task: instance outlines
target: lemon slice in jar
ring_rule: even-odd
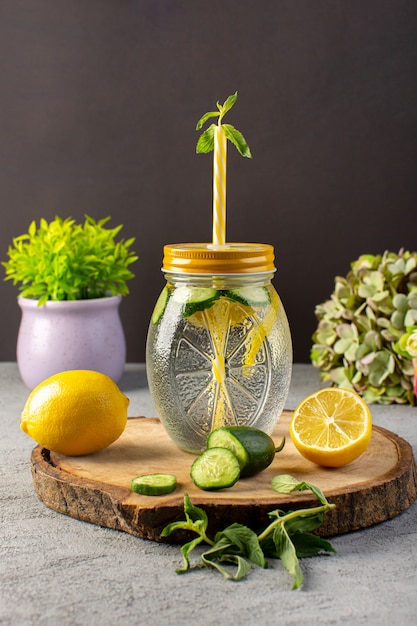
[[[245,290],[239,290],[238,294],[224,293],[208,307],[189,316],[181,337],[177,351],[175,376],[178,380],[177,392],[191,421],[195,414],[195,421],[201,421],[202,415],[206,417],[205,428],[207,432],[220,426],[235,425],[250,425],[262,409],[269,386],[268,372],[270,355],[265,340],[277,319],[279,299],[274,290],[271,298],[267,290],[262,287],[263,296],[258,290],[257,302],[252,305],[250,298],[244,299]],[[249,287],[245,295],[250,296]]]

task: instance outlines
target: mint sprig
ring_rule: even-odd
[[[273,520],[268,527],[258,534],[246,526],[238,523],[232,524],[215,535],[214,541],[207,536],[208,518],[203,509],[192,504],[188,495],[184,495],[184,511],[186,519],[167,525],[161,533],[161,537],[167,537],[174,531],[178,529],[195,532],[198,536],[182,546],[183,566],[175,571],[179,574],[187,572],[191,568],[189,556],[193,549],[203,542],[211,547],[201,554],[201,565],[216,569],[227,579],[237,581],[246,577],[253,565],[263,568],[268,568],[267,557],[278,558],[293,579],[293,588],[298,588],[302,586],[304,578],[299,562],[299,558],[315,556],[321,553],[336,552],[329,542],[311,533],[322,524],[325,513],[333,509],[335,505],[329,503],[319,488],[306,482],[301,482],[289,475],[275,476],[271,484],[272,488],[281,493],[309,490],[318,498],[320,505],[315,507],[286,512],[275,510],[269,513],[269,517]]]
[[[241,155],[247,158],[253,158],[250,149],[242,133],[233,126],[229,124],[222,124],[223,117],[234,105],[237,99],[238,91],[227,98],[223,105],[217,102],[217,111],[209,111],[202,116],[197,123],[196,130],[201,130],[204,125],[209,119],[217,117],[219,126],[221,126],[228,140],[231,141]],[[201,134],[198,140],[196,148],[196,153],[210,153],[214,148],[214,132],[216,125],[213,123]]]

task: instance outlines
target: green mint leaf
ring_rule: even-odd
[[[196,130],[200,130],[204,124],[207,120],[214,117],[218,117],[221,113],[218,111],[212,111],[204,114],[197,123],[196,126]]]
[[[274,477],[271,482],[271,485],[274,490],[284,494],[288,494],[295,490],[300,483],[297,479],[290,475],[283,474],[285,475],[278,475]]]
[[[200,535],[200,541],[206,539],[205,533],[208,525],[208,517],[205,511],[202,509],[193,505],[188,495],[184,494],[184,512],[187,520],[177,521],[165,526],[161,533],[161,537],[166,537],[176,530],[183,530],[195,532],[196,534]]]
[[[262,550],[265,557],[275,558],[279,558],[276,551],[275,545],[273,539],[273,533],[269,534],[259,542]]]
[[[229,124],[223,124],[222,126],[226,136],[235,146],[240,154],[244,157],[249,158],[253,158],[249,147],[246,141],[241,132]]]
[[[249,562],[243,557],[239,555],[225,555],[222,558],[222,562],[229,563],[236,566],[236,570],[235,574],[231,577],[233,581],[238,581],[246,577],[250,570],[251,566]]]
[[[297,533],[291,536],[292,543],[293,543],[298,557],[301,558],[311,557],[323,552],[328,552],[337,553],[329,541],[310,533]]]
[[[213,555],[213,548],[203,554],[201,558],[205,566],[211,567],[216,569],[227,579],[238,581],[244,578],[249,573],[251,566],[249,562],[245,558],[240,555],[229,553],[222,553],[219,557],[215,552]],[[227,569],[223,564],[229,564],[235,566],[236,570],[234,574]]]
[[[204,510],[193,505],[189,497],[184,495],[184,508],[186,520],[169,524],[162,532],[163,537],[168,535],[175,529],[192,530],[199,536],[184,545],[181,549],[184,564],[176,573],[184,573],[190,569],[189,555],[196,546],[203,542],[210,546],[201,556],[202,565],[216,569],[227,579],[240,580],[248,574],[253,564],[267,568],[266,556],[270,556],[281,560],[284,567],[293,578],[293,588],[299,588],[303,583],[304,578],[298,559],[315,555],[321,552],[336,552],[330,543],[308,531],[313,530],[322,523],[324,513],[334,508],[335,504],[329,504],[325,499],[323,504],[310,509],[303,509],[285,512],[278,509],[269,513],[269,517],[274,520],[261,533],[255,534],[250,528],[238,523],[232,524],[222,531],[217,532],[213,542],[206,534],[208,519]],[[290,475],[275,476],[275,485],[286,494],[296,490],[313,489],[321,494],[320,490],[305,482],[300,482]],[[230,571],[232,565],[235,571]]]
[[[226,528],[221,534],[237,547],[238,547],[242,555],[246,556],[251,562],[260,567],[265,568],[267,567],[267,563],[256,533],[246,526],[236,523]]]
[[[185,521],[177,521],[179,522],[174,522],[169,524],[162,529],[161,533],[161,537],[167,537],[173,532],[176,530],[191,530],[189,522]]]
[[[299,482],[297,479],[290,475],[278,475],[273,478],[271,482],[272,488],[278,492],[287,494],[296,491],[311,491],[323,505],[327,505],[328,502],[321,490],[316,486],[304,481]]]
[[[203,541],[203,538],[200,536],[195,538],[181,547],[181,553],[183,557],[183,567],[176,570],[176,573],[180,574],[184,573],[189,570],[190,566],[189,557],[190,552],[199,544]]]
[[[231,573],[224,567],[218,562],[213,560],[208,556],[207,557],[205,552],[201,557],[203,564],[207,567],[215,568],[216,569],[227,579],[233,579],[233,574]]]
[[[297,518],[286,522],[285,527],[287,532],[296,548],[297,557],[301,558],[305,556],[312,556],[315,554],[308,552],[311,546],[312,551],[316,549],[315,555],[322,551],[334,551],[330,543],[309,532],[320,526],[323,520],[323,513],[305,518]],[[269,533],[260,543],[261,547],[265,556],[273,558],[279,558],[276,551],[273,536]]]
[[[201,559],[204,565],[210,567],[217,569],[226,579],[236,579],[237,574],[242,578],[242,568],[245,569],[244,565],[235,559],[240,555],[238,553],[239,549],[237,546],[230,542],[228,538],[222,535],[222,533],[218,533],[215,538],[215,544],[202,554]],[[223,567],[222,563],[237,564],[241,571],[236,572],[236,574],[231,573],[227,568]]]
[[[327,505],[328,504],[327,500],[322,492],[319,487],[304,481],[303,481],[299,483],[298,483],[294,490],[295,491],[311,491],[323,505]]]
[[[209,548],[204,554],[211,560],[220,560],[226,554],[239,554],[239,548],[234,544],[226,537],[223,536],[222,533],[218,533],[216,536],[214,545]]]
[[[214,149],[214,132],[215,124],[212,124],[199,138],[197,143],[196,150],[197,153],[208,153]]]
[[[285,516],[285,511],[278,509],[271,511],[268,513],[268,517],[280,519],[284,514]]]
[[[256,535],[253,531],[239,524],[233,524],[223,531],[216,534],[215,540],[215,544],[204,553],[201,558],[204,565],[216,568],[226,579],[239,580],[246,576],[251,568],[250,561],[262,567],[266,567],[266,563]],[[234,565],[237,568],[234,574],[224,567],[224,564]]]
[[[321,490],[316,486],[308,483],[305,483],[306,487],[306,489],[309,489],[318,499],[321,503],[322,504],[327,506],[328,502]]]
[[[220,112],[220,121],[224,115],[233,107],[236,101],[238,96],[238,92],[236,90],[236,92],[228,97],[225,102],[221,106],[217,101],[217,106]]]
[[[293,589],[301,587],[303,583],[304,577],[301,569],[299,563],[294,545],[288,535],[284,526],[280,525],[274,529],[273,538],[278,558],[280,559],[284,567],[293,578]]]
[[[205,511],[199,507],[195,506],[191,501],[187,493],[184,496],[184,511],[188,522],[191,523],[200,522],[200,526],[204,532],[207,530],[208,522],[208,517]]]
[[[196,130],[200,130],[207,120],[214,117],[218,117],[218,125],[223,127],[227,139],[233,143],[241,155],[247,158],[252,158],[250,149],[246,141],[241,132],[229,124],[222,124],[222,120],[225,115],[234,105],[237,99],[238,93],[237,90],[234,94],[230,95],[222,105],[217,101],[218,111],[210,111],[204,114],[197,123]],[[197,153],[206,153],[211,152],[214,148],[214,130],[215,124],[212,124],[200,137],[197,143],[196,150]]]
[[[320,513],[309,514],[307,513],[299,516],[289,520],[286,523],[286,528],[289,535],[291,536],[296,533],[301,532],[305,532],[314,530],[319,527],[322,523],[324,518],[324,513],[322,512]]]

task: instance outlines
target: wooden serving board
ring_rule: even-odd
[[[214,492],[201,491],[190,481],[189,472],[194,456],[180,450],[169,438],[159,420],[155,418],[130,418],[122,437],[108,448],[89,456],[69,457],[51,452],[37,445],[32,454],[32,471],[35,490],[39,498],[50,508],[78,519],[114,529],[121,530],[146,539],[161,541],[160,533],[165,525],[176,520],[184,519],[183,506],[184,493],[188,494],[194,504],[205,509],[209,517],[210,535],[234,522],[245,524],[257,531],[268,523],[268,512],[278,508],[284,510],[317,505],[317,500],[308,491],[286,495],[277,493],[270,487],[271,479],[278,474],[290,474],[314,484],[322,489],[329,501],[336,504],[336,508],[327,514],[318,532],[322,536],[331,536],[367,527],[393,517],[407,509],[417,497],[417,483],[416,466],[411,447],[407,442],[388,430],[374,426],[370,446],[361,457],[343,468],[333,469],[322,468],[304,459],[294,447],[288,433],[291,412],[285,411],[271,436],[277,444],[286,436],[285,450],[277,454],[271,466],[256,476],[241,480],[232,488]],[[175,473],[178,483],[176,491],[164,496],[143,496],[130,491],[130,482],[135,476],[155,472]],[[184,534],[170,535],[169,542],[184,541]]]

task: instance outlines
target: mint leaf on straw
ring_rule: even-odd
[[[236,90],[235,94],[233,94],[227,98],[223,105],[220,105],[218,101],[217,106],[219,110],[220,114],[219,121],[220,122],[225,114],[233,107],[237,99],[238,93]]]
[[[218,125],[221,126],[228,140],[231,141],[241,155],[247,158],[253,158],[250,149],[242,133],[229,124],[222,124],[222,120],[225,115],[234,105],[238,96],[238,91],[227,98],[223,105],[217,102],[218,111],[209,111],[202,116],[197,123],[196,130],[201,130],[205,123],[210,119],[218,117]],[[196,150],[197,153],[206,153],[211,152],[214,148],[214,130],[215,124],[212,124],[200,137],[197,143]]]
[[[199,138],[196,149],[196,153],[208,153],[214,150],[214,134],[215,124],[212,124]]]
[[[238,151],[243,157],[252,158],[250,149],[243,136],[236,128],[229,124],[223,124],[222,127],[227,138],[234,144]]]
[[[204,124],[207,120],[214,117],[218,117],[220,115],[219,111],[212,111],[214,112],[209,112],[203,115],[198,122],[196,126],[196,130],[200,130]]]

